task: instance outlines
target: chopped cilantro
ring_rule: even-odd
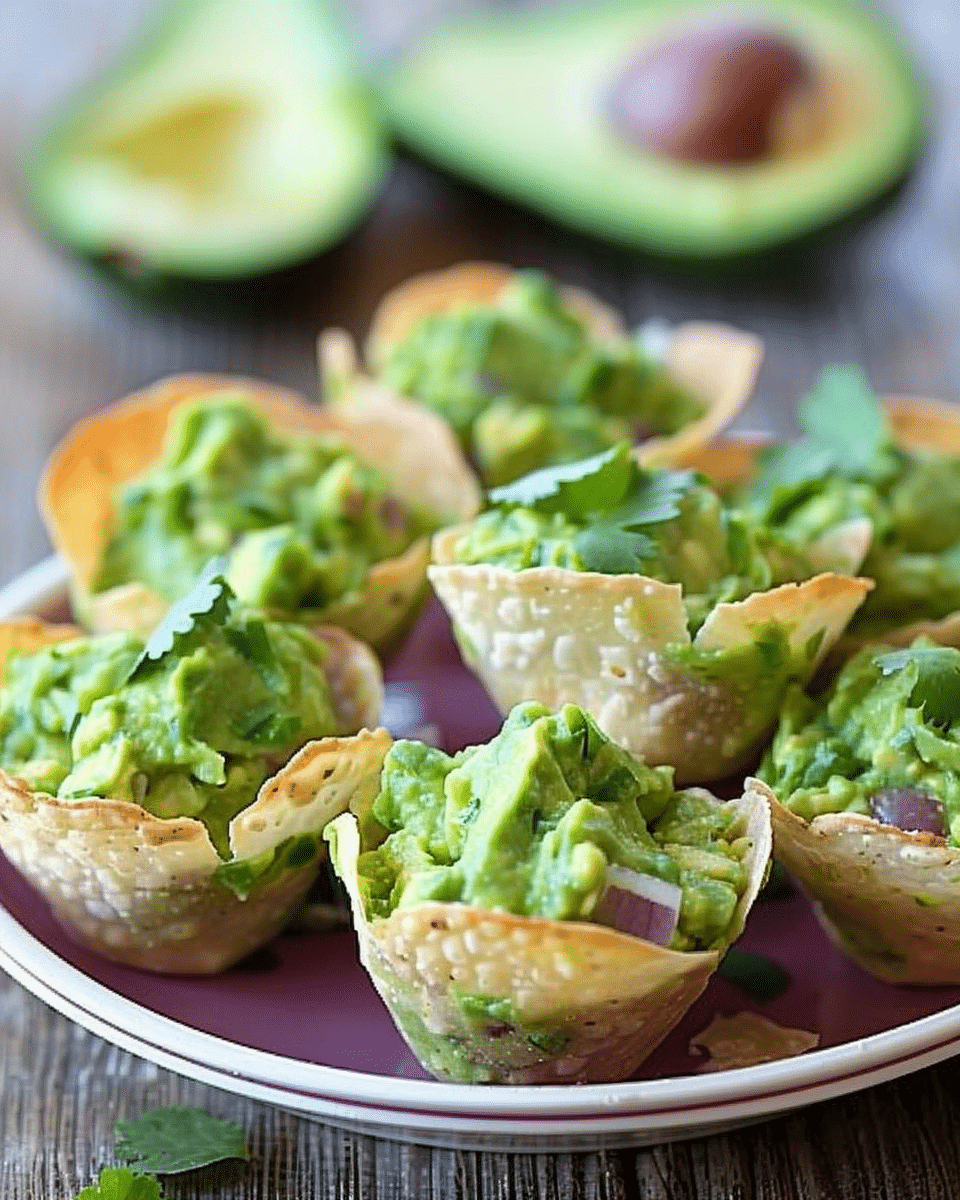
[[[223,626],[229,614],[229,602],[234,594],[223,576],[227,565],[227,559],[221,556],[210,560],[203,569],[189,592],[170,607],[147,641],[143,652],[132,666],[128,679],[132,679],[147,672],[167,655],[176,651],[179,640],[194,630],[201,622],[213,626]]]
[[[786,992],[792,982],[790,974],[778,963],[765,956],[731,946],[726,953],[717,970],[729,982],[743,991],[758,1003],[770,1002]]]
[[[291,713],[284,715],[278,714],[272,706],[265,705],[254,708],[231,723],[232,731],[240,738],[257,746],[270,747],[284,747],[290,744],[302,727],[303,722],[297,714]]]
[[[874,660],[884,676],[912,666],[916,667],[918,677],[909,698],[915,706],[922,708],[925,719],[935,725],[949,727],[960,715],[960,652],[950,647],[932,646],[914,646],[908,649],[883,654]]]
[[[115,1126],[116,1150],[119,1157],[129,1162],[135,1171],[165,1174],[191,1170],[230,1158],[248,1159],[244,1130],[236,1122],[201,1111],[191,1106],[156,1107]],[[151,1193],[143,1193],[143,1200],[153,1200]],[[118,1200],[124,1200],[128,1193],[118,1193]],[[140,1193],[134,1193],[136,1200],[140,1200]]]
[[[760,454],[757,474],[747,489],[748,498],[772,511],[801,488],[834,471],[848,478],[873,478],[880,464],[882,451],[891,443],[891,432],[887,417],[862,371],[852,366],[832,366],[823,371],[813,389],[800,405],[799,414],[803,435],[798,441],[771,446]]]
[[[586,570],[609,574],[638,573],[654,551],[653,541],[640,529],[677,518],[683,499],[695,485],[696,477],[692,471],[646,472],[633,461],[629,444],[623,441],[609,450],[576,463],[538,470],[509,485],[489,492],[491,503],[508,507],[521,505],[545,514],[560,513],[573,522],[589,522],[591,526],[575,535],[573,545]]]
[[[126,1168],[105,1167],[101,1171],[97,1182],[82,1189],[75,1200],[162,1200],[162,1192],[159,1181],[152,1175],[137,1174]]]

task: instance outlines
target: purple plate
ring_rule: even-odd
[[[439,1083],[428,1078],[410,1054],[357,960],[351,932],[287,934],[235,969],[215,977],[160,977],[111,963],[70,940],[32,888],[0,857],[0,965],[53,1006],[121,1046],[193,1077],[362,1130],[438,1144],[557,1149],[647,1143],[704,1133],[849,1091],[917,1069],[960,1050],[960,988],[910,989],[880,983],[843,956],[822,931],[807,901],[796,892],[755,905],[739,947],[771,958],[789,974],[790,984],[777,998],[762,1004],[719,975],[631,1082],[605,1086],[485,1087]],[[462,665],[440,608],[433,604],[388,670],[390,712],[400,726],[435,726],[448,750],[491,737],[501,723],[482,687]],[[690,1040],[717,1016],[746,1011],[819,1035],[819,1048],[797,1057],[724,1072],[701,1073],[705,1056],[689,1052]],[[51,559],[0,592],[0,617],[29,610],[49,612],[63,597],[64,569]]]

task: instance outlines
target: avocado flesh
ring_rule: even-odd
[[[386,87],[389,118],[401,139],[426,157],[567,224],[612,241],[662,253],[708,258],[736,255],[789,240],[844,215],[894,185],[920,146],[926,125],[923,86],[895,36],[876,14],[844,0],[756,0],[738,7],[794,40],[822,83],[830,114],[809,142],[772,158],[724,166],[683,163],[637,146],[617,132],[607,112],[608,96],[618,74],[644,46],[658,42],[679,23],[717,10],[689,0],[648,0],[628,5],[618,0],[602,5],[462,18],[438,27],[396,64]]]
[[[144,272],[195,278],[230,278],[275,269],[309,256],[335,242],[372,202],[388,162],[380,120],[360,77],[335,8],[323,0],[178,0],[163,12],[159,24],[102,79],[74,99],[42,138],[28,167],[26,190],[45,228],[74,252]]]

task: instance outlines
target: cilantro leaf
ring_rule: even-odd
[[[257,746],[270,747],[282,747],[290,744],[302,727],[302,719],[295,713],[278,714],[273,707],[263,705],[243,714],[231,722],[231,728],[236,736]]]
[[[884,654],[874,660],[885,677],[914,665],[917,670],[917,679],[910,696],[911,704],[922,708],[925,719],[934,725],[949,727],[960,715],[960,652],[949,647],[933,646],[917,646]]]
[[[75,1200],[162,1200],[162,1191],[158,1180],[152,1175],[135,1174],[131,1169],[106,1167],[101,1170],[97,1183],[83,1188]]]
[[[147,641],[143,651],[133,665],[128,676],[128,681],[145,673],[176,649],[178,640],[195,629],[203,618],[210,625],[223,625],[229,614],[229,602],[234,594],[224,578],[228,560],[222,556],[211,559],[202,570],[191,590],[170,607]]]
[[[201,1111],[191,1106],[157,1107],[116,1125],[116,1153],[136,1170],[163,1174],[187,1171],[229,1158],[248,1159],[248,1154],[244,1131],[236,1122]]]
[[[620,574],[642,573],[645,564],[654,552],[654,544],[647,535],[602,524],[576,533],[572,543],[573,549],[583,563],[585,570],[611,575]]]
[[[777,962],[765,956],[731,946],[727,951],[718,968],[720,974],[729,982],[743,991],[758,1003],[770,1002],[786,992],[792,982],[790,974]]]
[[[799,413],[803,434],[798,441],[774,445],[761,452],[755,477],[746,490],[748,497],[773,510],[792,500],[797,489],[816,481],[833,471],[849,478],[873,477],[882,463],[881,455],[892,439],[888,418],[862,371],[855,366],[832,366],[823,371],[811,391],[801,403]]]
[[[624,500],[605,514],[604,523],[619,526],[625,529],[635,529],[640,526],[662,523],[679,516],[681,501],[695,485],[695,473],[687,470],[652,473],[643,478],[640,486]]]
[[[830,450],[836,469],[846,475],[856,475],[870,471],[878,453],[891,438],[889,422],[862,370],[852,366],[832,366],[822,372],[813,390],[802,403],[800,413],[802,425],[811,441]]]
[[[494,489],[487,494],[490,502],[496,505],[529,507],[545,513],[563,512],[572,519],[583,518],[592,513],[611,509],[625,498],[638,470],[633,461],[629,444],[624,441],[604,452],[579,461],[537,470],[507,485]]]

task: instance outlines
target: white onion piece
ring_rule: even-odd
[[[610,866],[607,871],[605,888],[591,917],[593,922],[612,927],[621,932],[664,946],[669,944],[677,925],[682,895],[681,888],[675,884],[619,866]]]

